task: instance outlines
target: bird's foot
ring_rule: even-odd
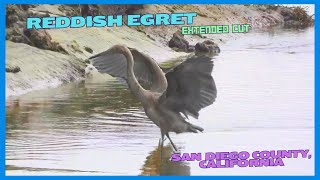
[[[179,153],[180,152],[175,146],[171,144],[172,149],[173,153]]]
[[[178,150],[173,149],[173,153],[180,153],[180,150],[176,149]]]

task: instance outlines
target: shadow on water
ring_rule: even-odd
[[[146,160],[143,166],[142,170],[141,175],[190,175],[190,168],[186,163],[182,162],[172,162],[170,159],[172,152],[172,147],[169,145],[163,147],[163,158],[161,163],[160,158],[160,147],[156,147],[156,149],[150,152],[149,156],[146,157]]]

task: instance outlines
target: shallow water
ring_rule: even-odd
[[[222,169],[200,169],[196,162],[186,162],[174,163],[168,160],[172,151],[167,141],[164,150],[164,160],[160,164],[158,142],[160,135],[159,129],[145,116],[140,104],[131,94],[127,87],[115,79],[111,78],[105,78],[100,80],[90,79],[80,82],[67,84],[55,89],[37,91],[15,98],[7,99],[6,108],[6,174],[62,174],[85,175],[163,175],[246,174],[244,168]],[[190,120],[204,128],[205,132],[201,134],[172,135],[173,140],[182,152],[195,152],[249,150],[305,148],[313,152],[314,144],[314,35],[312,28],[304,31],[276,31],[265,33],[251,33],[244,37],[221,45],[221,54],[215,57],[213,75],[218,91],[218,95],[215,103],[201,111],[199,121]],[[288,164],[281,169],[269,168],[252,168],[246,173],[257,174],[275,174],[280,173],[313,174],[314,161],[297,161],[287,160]]]

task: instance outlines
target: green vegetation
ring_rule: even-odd
[[[84,53],[83,52],[80,48],[79,44],[74,40],[70,42],[72,43],[68,45],[74,52]]]
[[[88,52],[92,54],[93,52],[93,51],[90,47],[84,46],[84,49]]]

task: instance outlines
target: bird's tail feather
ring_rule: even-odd
[[[198,133],[199,131],[202,132],[205,130],[201,127],[196,125],[194,125],[190,123],[188,123],[188,132]]]

